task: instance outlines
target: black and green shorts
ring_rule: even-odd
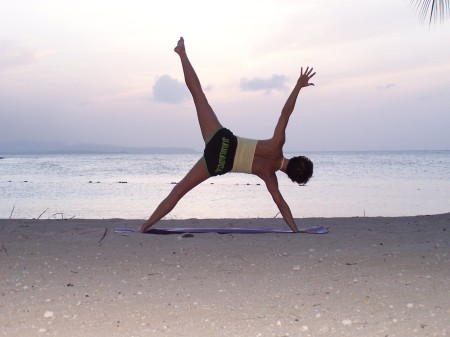
[[[210,176],[222,175],[228,172],[232,169],[237,146],[237,138],[229,129],[223,128],[219,128],[214,134],[206,143],[203,157],[204,157],[207,169]]]

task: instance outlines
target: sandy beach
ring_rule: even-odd
[[[0,220],[0,336],[271,336],[450,336],[450,213],[441,215],[388,218],[318,218],[297,220],[300,226],[324,225],[330,228],[329,234],[195,234],[191,236],[175,235],[121,234],[114,233],[115,227],[138,227],[142,221],[114,220]],[[285,227],[281,219],[240,219],[204,220],[162,220],[157,227]]]

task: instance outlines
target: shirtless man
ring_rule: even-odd
[[[199,184],[212,176],[224,174],[231,171],[253,174],[262,179],[285,221],[294,233],[299,231],[288,205],[279,190],[276,171],[280,170],[288,175],[291,180],[301,185],[305,185],[313,173],[313,164],[309,159],[303,156],[294,157],[290,159],[285,158],[282,152],[286,137],[285,132],[290,117],[294,109],[297,98],[301,88],[314,85],[308,81],[315,75],[312,68],[307,67],[305,71],[301,68],[300,76],[293,90],[287,100],[283,108],[272,137],[265,140],[255,140],[237,137],[229,130],[223,127],[208,102],[195,71],[192,66],[187,56],[182,36],[174,50],[180,57],[186,84],[192,95],[196,107],[197,115],[205,145],[204,154],[186,175],[159,205],[147,221],[140,227],[139,231],[144,232],[171,211],[182,197]]]

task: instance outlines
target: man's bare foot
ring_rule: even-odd
[[[174,49],[175,52],[179,54],[182,52],[185,52],[185,48],[183,36],[182,38],[181,36],[177,44],[177,45]]]

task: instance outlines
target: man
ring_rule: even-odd
[[[171,211],[182,197],[196,186],[211,176],[221,175],[231,171],[247,173],[256,175],[264,181],[268,190],[279,209],[282,216],[294,233],[299,231],[293,217],[290,209],[279,190],[276,171],[280,170],[288,175],[291,180],[301,185],[306,184],[313,172],[313,163],[307,158],[302,156],[286,159],[282,151],[285,141],[285,131],[290,117],[294,109],[297,98],[301,88],[314,85],[308,81],[315,75],[312,68],[307,67],[305,71],[301,67],[301,74],[293,90],[283,108],[272,138],[264,140],[253,140],[234,136],[231,131],[223,127],[209,104],[203,91],[199,80],[187,56],[182,36],[174,50],[180,56],[186,84],[192,95],[196,107],[198,119],[203,138],[206,144],[203,156],[160,204],[149,218],[138,231],[144,232]]]

